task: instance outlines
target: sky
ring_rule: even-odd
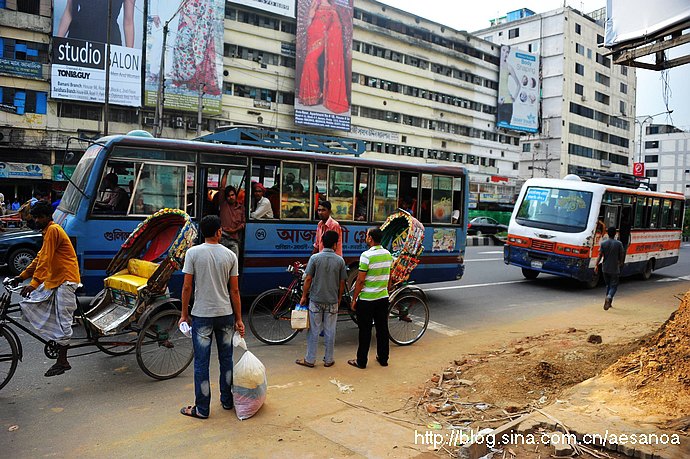
[[[561,7],[565,4],[586,13],[605,7],[606,0],[569,1],[559,0],[483,0],[478,2],[465,0],[378,0],[383,3],[459,30],[471,32],[489,27],[489,19],[502,16],[508,12],[527,7],[536,13],[541,13]],[[667,78],[671,90],[667,108],[664,102],[664,95],[661,72],[637,69],[637,109],[635,115],[644,120],[646,115],[653,115],[673,109],[672,115],[661,114],[654,117],[654,122],[671,124],[690,131],[690,84],[690,64],[668,70]],[[669,52],[669,58],[678,57],[681,53],[677,50]],[[682,48],[685,54],[690,53],[690,45]]]

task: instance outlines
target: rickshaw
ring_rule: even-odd
[[[72,339],[69,350],[92,346],[109,355],[124,355],[136,350],[137,361],[143,372],[154,379],[163,380],[173,378],[185,370],[193,359],[192,341],[178,329],[181,307],[180,300],[170,297],[167,285],[173,273],[182,267],[186,250],[196,241],[197,231],[189,216],[181,210],[165,208],[142,221],[127,238],[107,268],[104,288],[90,303],[85,312],[79,306],[75,315],[83,323],[86,336]],[[11,324],[44,343],[44,353],[48,358],[57,359],[58,345],[53,341],[46,341],[16,318],[8,315],[20,311],[19,304],[10,305],[11,295],[22,288],[11,288],[8,278],[4,283],[7,292],[0,297],[0,389],[10,380],[23,356],[21,341]]]
[[[390,251],[394,258],[391,270],[393,289],[389,294],[389,337],[392,342],[398,345],[409,345],[419,340],[426,331],[429,320],[429,311],[426,294],[418,287],[408,283],[410,275],[419,262],[419,257],[423,250],[424,226],[408,212],[401,209],[388,217],[382,226],[383,236],[382,245]],[[305,264],[295,261],[287,267],[287,271],[293,275],[293,279],[289,286],[271,289],[259,295],[251,305],[249,313],[249,325],[252,332],[259,340],[267,344],[283,344],[294,338],[300,332],[291,328],[291,311],[301,299]],[[338,313],[340,317],[349,317],[356,322],[357,316],[350,308],[350,296],[347,292],[341,301]]]

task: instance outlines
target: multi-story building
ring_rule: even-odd
[[[646,125],[642,134],[639,154],[645,166],[645,176],[649,178],[651,189],[657,191],[671,191],[685,194],[686,199],[690,199],[690,132],[682,130],[672,125],[658,124]]]
[[[538,14],[526,9],[519,10],[492,22],[492,26],[472,33],[483,39],[497,44],[514,46],[521,50],[538,54],[541,61],[541,124],[539,133],[521,138],[520,177],[562,177],[568,173],[583,174],[601,172],[631,172],[634,146],[634,125],[632,116],[635,112],[636,90],[636,77],[634,68],[613,65],[601,45],[604,40],[604,30],[600,12],[587,15],[569,7]]]
[[[301,132],[354,138],[366,141],[366,156],[409,162],[448,162],[467,167],[471,173],[473,197],[480,202],[509,204],[515,194],[520,150],[518,133],[496,130],[499,47],[461,31],[457,31],[372,0],[354,0],[352,49],[351,132],[303,127],[294,123],[297,19],[226,1],[224,26],[222,115],[203,118],[201,126],[204,134],[222,125],[252,126],[273,130]],[[13,150],[18,151],[17,162],[27,162],[19,151],[43,152],[45,165],[59,165],[67,137],[95,138],[104,133],[103,104],[50,98],[48,56],[52,27],[50,0],[8,0],[0,11],[0,35],[5,41],[5,54],[11,37],[35,44],[38,54],[22,60],[37,60],[43,67],[39,74],[2,76],[2,87],[18,86],[40,92],[37,96],[27,94],[27,105],[22,112],[13,113],[5,93],[2,99],[9,108],[0,114],[0,129],[11,130],[10,139],[36,137],[35,142],[15,141],[0,147],[2,152]],[[109,108],[109,133],[122,133],[142,126],[151,130],[155,115],[152,107],[122,107],[111,104]],[[197,113],[165,110],[162,137],[187,138],[196,136]],[[29,107],[29,97],[38,100],[36,107]],[[52,179],[51,169],[41,178]],[[3,70],[22,66],[4,65]],[[40,5],[28,11],[26,5]]]

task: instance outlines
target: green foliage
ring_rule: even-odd
[[[686,236],[690,236],[690,207],[686,208],[685,213],[683,225],[683,235]]]

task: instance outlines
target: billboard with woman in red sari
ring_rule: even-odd
[[[296,90],[295,113],[295,123],[305,125],[350,131],[351,102],[352,20],[353,0],[298,0]]]

